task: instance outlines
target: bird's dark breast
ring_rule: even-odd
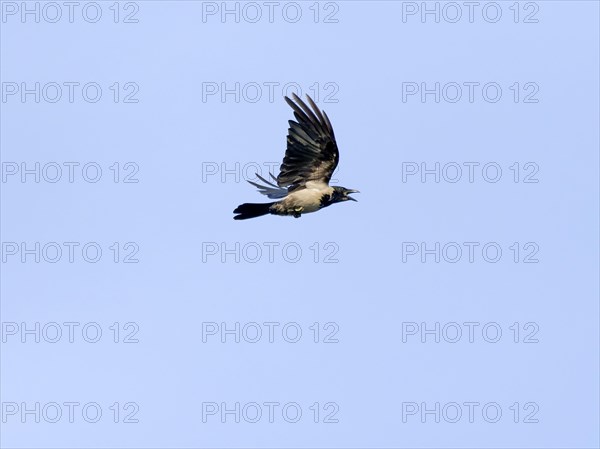
[[[333,203],[331,203],[331,197],[329,194],[325,194],[321,196],[320,203],[320,207],[323,208],[328,206]]]

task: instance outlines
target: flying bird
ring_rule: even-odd
[[[329,186],[329,182],[339,161],[339,153],[331,123],[325,112],[320,110],[307,94],[310,109],[297,95],[293,94],[294,102],[286,96],[285,101],[293,108],[295,120],[288,120],[287,149],[277,177],[269,174],[275,183],[268,181],[256,173],[263,185],[248,180],[249,183],[258,188],[259,192],[273,199],[282,200],[269,203],[243,203],[234,210],[234,220],[242,220],[270,214],[274,215],[291,216],[298,218],[303,214],[315,212],[334,203],[357,200],[348,195],[359,191],[337,186]]]

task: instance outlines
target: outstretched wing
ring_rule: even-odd
[[[277,184],[283,188],[287,187],[291,191],[303,186],[310,181],[322,182],[328,184],[339,161],[339,154],[331,122],[324,111],[320,111],[312,99],[307,95],[308,101],[313,110],[307,106],[297,95],[293,94],[295,103],[286,96],[285,100],[293,108],[296,121],[290,120],[287,141],[287,150],[277,178]]]
[[[287,189],[279,187],[271,182],[268,181],[261,176],[257,172],[256,175],[264,184],[264,185],[259,184],[255,182],[247,180],[247,182],[256,187],[260,193],[267,196],[272,199],[276,199],[285,197],[288,193]],[[274,181],[278,181],[270,172],[269,174]]]

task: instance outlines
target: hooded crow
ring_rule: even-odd
[[[296,121],[290,120],[287,138],[287,149],[277,177],[269,174],[275,183],[268,181],[259,175],[256,175],[264,185],[249,181],[248,182],[258,188],[259,192],[273,199],[282,199],[278,201],[269,203],[243,203],[234,210],[234,220],[242,220],[269,214],[299,217],[303,214],[317,211],[334,203],[357,200],[348,195],[359,191],[337,186],[329,186],[330,179],[339,162],[339,153],[331,123],[325,112],[320,110],[307,94],[310,109],[297,95],[293,94],[294,102],[286,96],[285,100],[293,110]]]

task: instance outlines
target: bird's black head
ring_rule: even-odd
[[[333,186],[334,191],[331,199],[331,203],[347,201],[349,200],[354,201],[358,201],[354,198],[349,196],[349,194],[354,193],[361,193],[357,190],[347,189],[348,188],[337,186]]]

